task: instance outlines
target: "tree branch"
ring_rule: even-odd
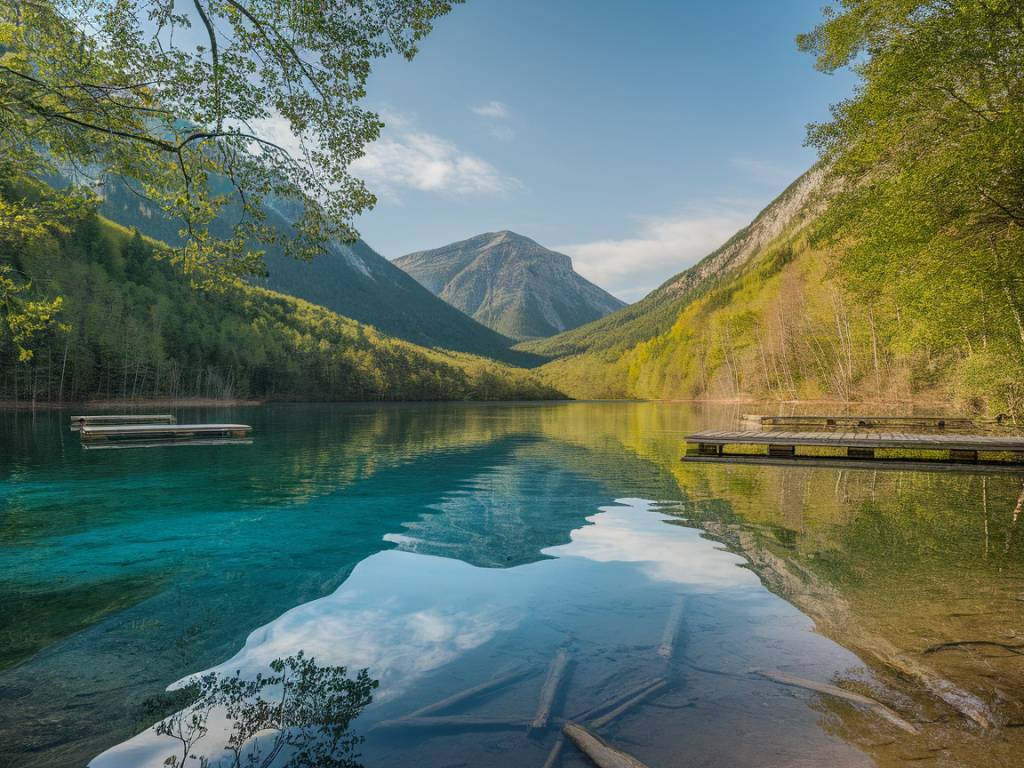
[[[214,106],[218,131],[222,128],[223,114],[220,86],[220,72],[218,43],[213,25],[200,0],[193,0],[194,5],[207,31],[211,47],[211,55],[214,91]]]

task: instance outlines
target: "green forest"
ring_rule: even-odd
[[[0,278],[7,287],[0,298],[21,309],[10,314],[38,318],[0,333],[0,398],[21,401],[71,402],[92,399],[186,398],[191,397],[326,400],[455,400],[545,399],[559,396],[555,390],[540,384],[531,373],[472,355],[432,350],[383,335],[372,328],[301,300],[240,283],[199,291],[165,258],[158,258],[164,247],[99,217],[89,205],[62,218],[60,228],[15,242],[0,229]],[[18,197],[9,184],[0,187],[0,206]],[[37,206],[47,197],[36,188]]]

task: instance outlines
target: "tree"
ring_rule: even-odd
[[[15,263],[0,263],[0,354],[8,343],[14,346],[19,362],[26,363],[33,359],[36,344],[47,335],[56,331],[68,332],[69,328],[58,320],[63,306],[62,296],[46,297],[34,295],[32,281],[26,278]],[[70,230],[68,222],[89,210],[87,202],[79,195],[69,194],[58,197],[7,198],[3,182],[0,186],[0,254],[22,252],[27,248],[43,241],[51,234],[67,234]]]
[[[397,52],[410,59],[434,20],[460,0],[0,0],[0,157],[25,178],[62,168],[80,180],[112,173],[134,181],[131,188],[183,224],[184,245],[172,255],[197,282],[208,283],[263,269],[258,243],[276,243],[292,256],[313,256],[329,237],[353,238],[352,218],[375,202],[363,183],[349,174],[348,167],[378,135],[382,122],[360,104],[373,60]],[[270,198],[299,212],[290,234],[279,233],[265,224],[264,205]],[[217,217],[231,214],[233,226],[227,231],[210,228]]]
[[[916,348],[954,351],[963,358],[988,359],[991,370],[1007,366],[1024,373],[1024,151],[1024,5],[1017,0],[841,0],[816,29],[798,39],[799,46],[817,57],[817,67],[827,72],[850,65],[862,79],[854,95],[833,107],[831,121],[809,127],[809,143],[816,147],[841,190],[823,215],[817,237],[837,246],[842,255],[841,270],[850,287],[874,303],[877,298],[894,307],[897,342]]]
[[[0,328],[0,350],[7,335],[16,349],[19,362],[28,362],[34,357],[33,346],[40,338],[53,331],[60,331],[66,333],[70,330],[69,326],[58,321],[63,304],[63,298],[59,296],[52,299],[36,300],[26,299],[21,295],[31,289],[31,283],[15,281],[11,267],[0,264],[0,306],[6,321]]]

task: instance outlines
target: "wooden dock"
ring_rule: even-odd
[[[79,415],[70,417],[70,427],[74,432],[85,426],[149,425],[158,424],[176,424],[176,418],[169,414],[118,414],[116,415]]]
[[[775,427],[783,426],[802,427],[837,428],[841,427],[867,429],[900,427],[911,428],[946,429],[969,429],[975,427],[975,421],[965,417],[939,416],[914,416],[800,415],[776,416],[768,415],[744,414],[740,419],[745,422],[757,423],[762,426]]]
[[[80,431],[83,444],[112,443],[130,443],[138,441],[149,443],[159,442],[192,441],[201,440],[205,442],[221,440],[236,440],[248,438],[251,430],[250,425],[238,424],[129,424],[108,426],[83,426]]]
[[[998,436],[872,432],[793,432],[771,431],[705,431],[686,435],[687,444],[695,447],[685,458],[742,458],[752,460],[763,458],[778,459],[812,459],[816,461],[844,460],[897,462],[901,461],[969,463],[990,463],[1024,465],[1024,436]]]

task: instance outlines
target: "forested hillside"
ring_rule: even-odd
[[[855,265],[847,263],[845,251],[820,239],[823,190],[787,218],[777,214],[792,201],[786,193],[729,243],[742,242],[766,215],[786,224],[776,237],[759,243],[741,264],[720,270],[710,268],[721,249],[667,285],[689,278],[689,291],[674,304],[659,295],[665,287],[643,301],[656,308],[648,314],[627,318],[622,327],[623,348],[617,345],[612,316],[590,326],[593,335],[578,334],[572,341],[587,350],[557,360],[539,369],[545,380],[576,398],[708,399],[829,399],[858,401],[947,401],[968,409],[1021,414],[1024,407],[1024,351],[1013,313],[990,300],[987,317],[983,286],[962,285],[955,301],[936,292],[943,279],[931,291],[924,280],[917,296],[894,292],[894,276],[883,264],[863,293],[854,288]],[[565,334],[529,347],[553,349],[566,342]],[[658,331],[637,342],[634,335],[653,327]],[[954,306],[963,313],[957,321],[949,315]]]
[[[292,258],[273,242],[262,245],[267,275],[249,278],[252,283],[312,302],[342,315],[373,326],[382,332],[420,345],[452,349],[490,357],[519,365],[536,364],[539,360],[526,353],[510,350],[514,341],[482,325],[435,296],[361,240],[349,244],[330,239],[315,257],[308,261]],[[182,246],[181,223],[169,220],[155,206],[141,198],[121,179],[109,176],[102,188],[101,213],[116,222],[174,246]],[[279,200],[268,199],[265,203],[266,226],[287,236],[291,225],[302,214]],[[230,235],[230,223],[240,215],[237,206],[230,206],[210,225],[214,232],[225,238]]]
[[[801,227],[813,210],[807,203],[821,184],[822,173],[815,169],[804,175],[788,188],[747,226],[711,254],[692,267],[671,278],[642,300],[596,321],[550,338],[520,344],[518,348],[542,355],[559,357],[591,353],[606,361],[613,361],[636,344],[669,330],[683,307],[714,284],[725,279],[757,255],[763,246],[775,238],[787,227]]]
[[[1018,3],[955,2],[894,4],[885,0],[848,0],[819,27],[799,40],[824,72],[851,65],[863,80],[854,97],[833,107],[833,120],[810,128],[809,142],[820,150],[822,171],[803,177],[797,189],[821,174],[814,195],[795,195],[792,187],[726,246],[631,308],[574,331],[525,347],[563,358],[542,368],[545,379],[577,397],[833,399],[879,401],[940,400],[973,410],[1024,415],[1024,156],[1020,151],[1024,122],[1024,8]],[[722,258],[739,247],[742,258]]]
[[[35,230],[30,239],[4,237],[9,233],[0,227],[0,280],[4,302],[18,305],[10,315],[25,319],[18,324],[0,326],[0,399],[68,402],[96,398],[206,397],[335,400],[526,399],[557,397],[557,392],[540,385],[531,373],[470,355],[430,350],[382,334],[373,328],[304,301],[237,283],[215,292],[195,290],[174,266],[154,257],[154,245],[138,235],[88,212],[63,220],[57,231]],[[13,192],[9,187],[0,196],[0,209]]]

